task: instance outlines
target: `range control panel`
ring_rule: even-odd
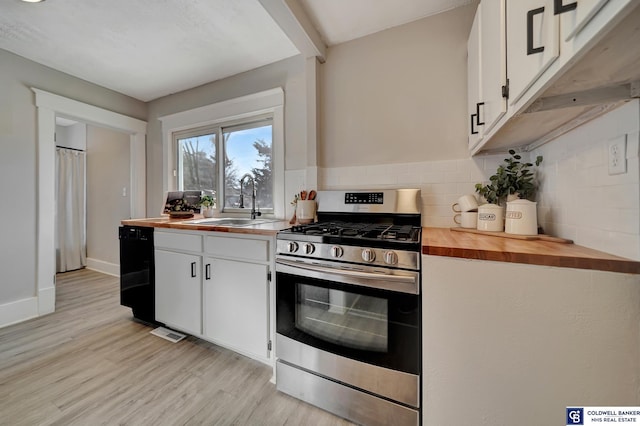
[[[384,196],[383,192],[345,192],[345,204],[384,204]]]

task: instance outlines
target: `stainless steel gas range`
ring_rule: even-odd
[[[420,191],[407,189],[371,191],[320,191],[317,196],[318,206],[317,223],[292,227],[278,233],[276,252],[276,323],[277,389],[360,424],[371,425],[416,425],[420,422],[421,354],[420,248],[421,237]]]

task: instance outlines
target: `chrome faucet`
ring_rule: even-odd
[[[251,183],[252,187],[252,196],[251,219],[256,219],[256,216],[260,216],[262,212],[256,212],[256,194],[257,196],[255,185],[255,178],[251,174],[247,173],[241,177],[240,182],[240,191],[239,204],[239,208],[244,208],[244,201],[243,188],[245,179],[249,179]]]

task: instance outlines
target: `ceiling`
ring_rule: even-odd
[[[296,20],[302,15],[310,22],[325,46],[337,44],[467,4],[474,0],[373,0],[111,0],[48,0],[41,3],[27,3],[17,0],[2,0],[0,17],[0,48],[60,71],[144,101],[148,101],[246,71],[296,55],[304,50],[279,19],[277,24],[274,9],[299,9]]]
[[[401,25],[471,3],[476,0],[299,0],[326,44],[330,46],[348,41],[390,28]]]

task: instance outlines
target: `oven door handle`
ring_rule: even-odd
[[[279,272],[302,276],[334,281],[341,283],[346,283],[366,287],[397,291],[404,293],[415,294],[419,294],[419,284],[418,280],[419,274],[405,275],[395,275],[334,268],[325,266],[315,265],[282,259],[276,259],[276,272]]]

